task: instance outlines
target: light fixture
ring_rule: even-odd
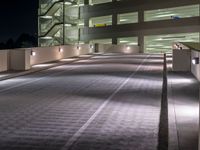
[[[65,27],[71,27],[73,25],[69,24],[65,24]]]
[[[198,57],[194,57],[192,60],[192,64],[194,65],[199,64],[199,58]]]
[[[95,47],[92,45],[90,45],[90,49],[93,49]]]
[[[36,52],[35,51],[31,51],[31,56],[36,56]]]
[[[59,48],[59,52],[62,53],[63,52],[63,48]]]
[[[79,50],[82,48],[78,45],[77,48]]]
[[[68,1],[64,3],[66,4],[64,5],[71,5],[73,3]]]
[[[129,50],[130,50],[130,46],[127,46],[126,49]]]

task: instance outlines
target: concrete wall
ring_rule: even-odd
[[[119,45],[113,45],[109,44],[105,45],[99,44],[98,47],[98,51],[101,53],[117,53],[132,54],[139,53],[139,46],[135,46]]]
[[[8,69],[8,51],[6,50],[1,50],[0,53],[0,72],[7,71]]]
[[[200,81],[200,64],[192,64],[191,62],[191,71],[196,78]],[[200,52],[196,51],[193,51],[192,49],[191,54],[191,60],[196,57],[200,59]]]
[[[48,47],[32,48],[32,52],[33,50],[36,54],[35,56],[31,56],[30,63],[32,65],[34,65],[49,62],[58,60],[66,58],[73,57],[86,54],[92,53],[91,49],[89,45],[85,45],[75,46],[68,45],[66,46],[60,46]],[[61,49],[62,49],[62,52],[58,50]]]
[[[191,69],[191,51],[189,50],[180,50],[174,49],[173,52],[173,71],[190,71]]]
[[[31,69],[31,66],[39,64],[44,63],[55,61],[71,57],[74,57],[91,53],[95,52],[94,51],[95,45],[84,44],[82,45],[69,45],[61,46],[47,47],[31,48],[27,48],[17,49],[5,51],[0,51],[0,72],[8,70],[8,65],[10,70],[27,70]],[[121,53],[130,54],[139,53],[139,47],[137,46],[116,45],[100,45],[102,44],[98,45],[99,52],[106,53]],[[31,55],[34,51],[35,55]]]
[[[12,70],[29,70],[31,68],[30,63],[30,58],[31,50],[29,49],[13,49],[15,50],[10,50],[9,55],[9,69]]]

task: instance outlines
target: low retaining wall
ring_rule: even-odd
[[[79,46],[71,45],[60,46],[46,47],[45,47],[23,48],[10,50],[1,50],[0,53],[0,72],[11,70],[29,70],[34,65],[54,61],[71,57],[74,57],[91,53],[93,53],[95,47],[88,44],[83,44],[85,45],[77,45]]]
[[[192,72],[192,73],[200,82],[200,51],[193,50],[187,49],[178,50],[180,49],[174,49],[173,52],[173,71],[188,71]],[[196,63],[195,61],[196,59]]]
[[[190,71],[191,69],[191,51],[186,49],[183,50],[175,49],[173,51],[173,71]]]
[[[8,50],[0,50],[0,72],[3,72],[8,70]]]
[[[35,56],[31,56],[30,61],[30,66],[43,63],[48,62],[54,61],[66,58],[78,56],[91,53],[92,51],[89,45],[84,45],[76,46],[66,45],[68,46],[64,46],[46,47],[36,48],[32,48],[31,51],[35,52]]]
[[[85,44],[81,45],[66,45],[62,46],[44,47],[23,48],[10,50],[6,50],[0,51],[0,72],[10,70],[29,70],[34,65],[55,61],[71,57],[74,57],[91,53],[94,53],[96,47],[98,52],[105,53],[121,53],[130,54],[139,53],[139,47],[137,46],[117,45],[104,45],[100,44],[99,43],[97,47],[96,46],[88,44]]]
[[[139,53],[139,46],[134,46],[130,45],[132,46],[124,45],[113,45],[109,44],[105,45],[101,44],[98,44],[97,51],[101,53],[119,53],[130,54],[134,54]]]
[[[200,63],[199,65],[200,62],[196,63],[198,64],[191,63],[191,67],[191,71],[196,78],[200,81]],[[199,59],[196,61],[199,61],[200,59],[200,52],[198,51],[191,50],[191,61],[192,63],[192,60],[197,59]]]

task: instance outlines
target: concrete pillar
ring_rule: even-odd
[[[144,35],[139,35],[138,38],[139,51],[140,53],[144,53]],[[144,21],[144,11],[142,10],[141,9],[138,13],[138,21],[139,23],[143,23]]]
[[[84,5],[89,5],[89,0],[84,0]]]
[[[112,38],[112,44],[117,45],[118,43],[117,38]]]
[[[113,14],[112,19],[112,25],[117,25],[117,21],[118,23],[117,18],[117,14],[115,14],[117,13]]]
[[[138,37],[138,41],[139,51],[140,53],[144,53],[144,36],[143,35],[139,35]]]
[[[89,27],[89,18],[85,18],[84,21],[84,25],[85,27]]]
[[[138,13],[138,22],[140,23],[144,22],[144,11],[142,10],[141,9]]]

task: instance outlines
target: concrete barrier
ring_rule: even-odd
[[[44,47],[22,48],[18,49],[6,50],[1,50],[0,53],[0,72],[11,70],[21,71],[24,70],[29,70],[34,65],[55,61],[62,59],[88,54],[94,52],[94,46],[92,46],[88,44],[85,44],[81,45],[66,45],[62,46]]]
[[[191,64],[191,71],[196,78],[200,81],[200,66],[199,62],[200,58],[200,52],[198,51],[191,50],[191,62],[194,62],[192,63]],[[197,63],[196,65],[195,62],[192,61],[195,61],[196,58],[198,62]]]
[[[98,49],[97,51],[101,53],[119,53],[130,54],[134,54],[139,53],[139,46],[136,46],[130,45],[131,46],[127,45],[122,45],[124,44],[120,45],[116,45],[106,44],[107,45],[102,44],[98,44],[97,49]]]
[[[78,56],[91,53],[94,51],[90,49],[92,48],[89,46],[91,45],[87,45],[83,44],[85,45],[80,45],[74,46],[70,45],[62,46],[46,47],[34,48],[33,48],[30,50],[36,54],[30,58],[30,64],[31,66],[34,65],[49,62],[58,60],[66,58]]]
[[[0,72],[3,72],[8,70],[8,50],[0,50]]]
[[[199,51],[200,44],[198,43],[180,43],[178,42],[173,44],[173,48],[178,48],[173,50],[173,71],[188,71],[192,72],[192,73],[200,82],[200,49]],[[194,45],[194,49],[193,47]]]
[[[187,49],[180,50],[178,49],[174,49],[173,52],[173,71],[190,71],[191,69],[191,51]]]
[[[10,50],[9,55],[9,70],[15,70],[19,71],[28,70],[31,68],[30,62],[30,58],[31,50],[29,49],[13,49],[15,50]]]
[[[56,61],[62,59],[83,55],[91,53],[94,53],[94,48],[95,50],[96,46],[89,44],[81,44],[77,45],[65,45],[61,46],[45,47],[22,48],[18,49],[3,51],[1,51],[0,56],[0,72],[8,70],[16,70],[20,71],[25,70],[29,70],[34,65],[50,62]],[[130,54],[139,53],[139,47],[137,46],[117,45],[106,45],[98,44],[98,51],[104,53],[121,53]]]

